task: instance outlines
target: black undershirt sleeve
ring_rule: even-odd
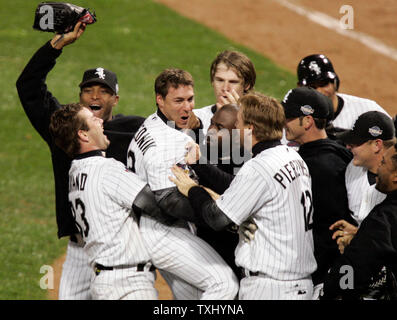
[[[200,184],[211,189],[219,194],[223,194],[225,190],[229,187],[234,177],[234,175],[225,172],[213,165],[209,164],[194,164],[190,166],[195,172],[199,178]]]
[[[234,223],[219,208],[216,203],[211,197],[206,190],[201,187],[197,186],[190,189],[188,194],[188,198],[193,209],[198,219],[202,219],[206,224],[214,230],[217,231],[224,229]]]
[[[168,220],[167,215],[170,221],[171,222],[175,222],[175,219],[182,219],[200,225],[203,223],[199,216],[196,216],[194,211],[191,206],[189,199],[179,192],[179,191],[175,186],[170,188],[162,189],[163,190],[154,191],[154,196],[158,205],[160,208],[164,219]],[[165,222],[160,219],[160,221]]]

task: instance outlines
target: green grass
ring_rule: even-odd
[[[216,54],[225,49],[235,49],[246,53],[254,62],[257,72],[257,90],[280,99],[288,89],[295,86],[294,76],[253,51],[232,42],[220,35],[171,11],[165,7],[147,0],[89,0],[71,2],[75,4],[95,9],[98,19],[96,24],[88,27],[82,38],[65,49],[53,71],[48,76],[47,83],[50,91],[63,103],[78,101],[78,85],[85,69],[101,66],[113,70],[118,74],[120,89],[120,102],[116,112],[146,116],[154,111],[153,83],[156,76],[166,67],[179,67],[191,72],[195,80],[196,107],[207,105],[214,102],[212,89],[209,82],[209,66]],[[39,1],[18,0],[10,1],[0,0],[0,68],[1,72],[0,117],[0,229],[0,299],[47,299],[47,293],[39,287],[41,265],[51,265],[55,259],[65,252],[67,239],[57,240],[54,208],[54,187],[49,150],[30,124],[19,102],[15,87],[16,80],[25,65],[36,50],[53,36],[49,33],[32,30],[34,11]]]

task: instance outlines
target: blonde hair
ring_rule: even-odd
[[[215,59],[212,63],[210,69],[210,78],[212,83],[219,64],[223,63],[229,68],[233,69],[243,81],[244,93],[246,93],[254,88],[256,79],[256,72],[254,66],[252,62],[246,55],[242,53],[237,51],[233,51],[225,50],[217,55]]]
[[[270,97],[258,92],[250,92],[239,99],[238,103],[241,110],[242,119],[245,125],[253,125],[253,134],[258,141],[280,140],[283,134],[283,130],[286,121],[283,107],[276,98]]]

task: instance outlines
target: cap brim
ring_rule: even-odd
[[[336,138],[342,141],[346,144],[349,144],[360,145],[367,141],[368,139],[357,136],[352,130],[347,130],[347,131],[340,133],[336,134]]]
[[[109,86],[109,85],[105,80],[101,79],[91,79],[80,83],[79,86],[81,88],[82,88],[88,85],[88,84],[92,84],[97,83],[102,84],[111,89],[114,94],[117,94],[113,88]]]

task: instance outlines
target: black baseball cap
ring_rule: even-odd
[[[298,87],[288,91],[281,103],[283,105],[286,118],[288,119],[311,115],[313,118],[324,119],[330,119],[333,108],[332,101],[326,96],[322,94],[314,89],[310,87]]]
[[[364,143],[369,140],[381,139],[382,140],[389,140],[395,138],[395,129],[393,121],[389,116],[382,112],[376,111],[370,111],[360,115],[355,122],[353,128],[338,135],[337,134],[337,138],[341,140],[346,144],[351,144],[360,145]]]
[[[115,73],[109,70],[100,67],[96,68],[87,70],[84,72],[82,81],[79,85],[80,89],[87,85],[91,83],[98,83],[103,84],[110,88],[115,94],[118,94],[118,86],[117,77]]]

